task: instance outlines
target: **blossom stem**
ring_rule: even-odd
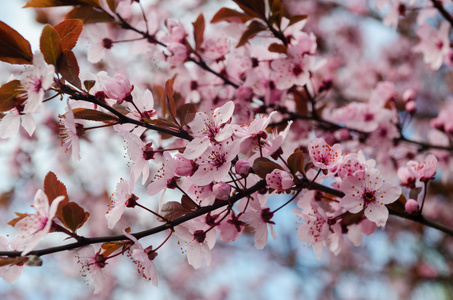
[[[271,212],[274,214],[279,210],[290,203],[291,202],[299,195],[302,190],[303,189],[298,189],[296,193],[285,203],[273,211]]]
[[[166,223],[170,223],[170,221],[164,217],[155,212],[148,208],[138,203],[135,204],[135,205],[140,207],[153,214],[159,218],[163,219]]]
[[[424,206],[425,200],[427,193],[427,191],[428,181],[425,181],[424,184],[424,192],[421,206],[419,212],[419,214],[422,214],[422,211]]]
[[[169,234],[163,242],[155,249],[152,250],[155,252],[163,246],[169,239],[173,233],[173,229],[172,231],[171,229]]]

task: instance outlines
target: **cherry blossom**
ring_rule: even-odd
[[[407,163],[408,169],[408,171],[418,178],[423,182],[433,179],[436,173],[437,166],[438,162],[436,157],[430,153],[423,162],[414,161],[410,161]]]
[[[49,206],[49,200],[42,190],[38,190],[34,199],[34,207],[37,213],[35,214],[28,215],[16,223],[14,227],[19,233],[17,240],[18,249],[22,249],[22,255],[24,256],[34,249],[41,239],[43,239],[50,231],[59,203],[65,199],[65,196],[60,196],[52,200],[50,207]]]
[[[116,224],[119,220],[124,212],[126,207],[134,207],[135,203],[139,198],[132,193],[133,185],[135,182],[132,177],[130,181],[122,180],[117,184],[115,193],[114,198],[110,201],[108,210],[105,216],[108,222],[109,229],[113,229]]]
[[[415,213],[419,211],[419,206],[417,201],[413,199],[408,199],[406,203],[405,204],[405,210],[409,213]]]
[[[131,93],[134,87],[129,81],[127,77],[122,74],[116,74],[113,78],[109,78],[104,84],[104,92],[109,98],[117,100],[120,105],[124,101],[130,102],[132,98]]]
[[[125,231],[123,232],[125,236],[129,238],[130,240],[134,242],[130,249],[131,253],[131,257],[133,261],[137,266],[138,273],[142,275],[146,280],[151,280],[154,286],[158,286],[158,277],[156,269],[152,261],[158,254],[153,251],[151,246],[145,249],[142,246],[134,236]]]
[[[67,107],[67,112],[62,116],[60,116],[60,120],[59,124],[60,126],[60,130],[59,134],[62,139],[61,144],[62,146],[66,147],[65,150],[66,152],[71,148],[72,157],[73,161],[80,160],[80,153],[79,137],[84,133],[83,124],[75,123],[73,111],[68,100]]]
[[[365,216],[371,221],[375,222],[377,226],[382,227],[385,225],[388,217],[388,210],[385,205],[395,202],[401,194],[401,187],[387,183],[386,183],[377,169],[370,169],[372,170],[358,171],[352,176],[345,178],[341,184],[342,190],[346,195],[341,199],[340,204],[350,212],[357,213],[364,210]]]
[[[55,69],[53,65],[47,65],[41,52],[35,51],[33,59],[33,68],[22,73],[20,78],[21,84],[24,88],[27,94],[27,101],[24,108],[23,113],[33,113],[38,111],[42,106],[42,102],[44,97],[44,93],[52,86],[53,82],[53,78],[55,73]]]
[[[30,136],[32,136],[36,128],[35,120],[32,114],[21,114],[16,110],[17,109],[13,110],[2,118],[0,124],[0,138],[5,139],[9,138],[16,134],[19,130],[21,124],[24,129],[25,129]]]
[[[337,144],[333,145],[332,147],[327,144],[323,138],[317,138],[312,141],[309,145],[309,153],[310,157],[313,162],[314,166],[322,169],[326,169],[331,171],[335,171],[336,167],[340,164],[343,158],[342,153],[341,145]]]
[[[276,223],[271,220],[273,216],[273,212],[271,212],[269,208],[266,207],[261,210],[257,211],[253,210],[247,210],[239,219],[247,223],[254,228],[255,234],[254,238],[255,244],[256,249],[262,249],[266,246],[268,239],[268,225],[272,236],[275,241],[276,235],[272,225]]]
[[[81,265],[81,272],[83,277],[89,276],[91,281],[95,287],[94,294],[99,294],[103,290],[104,286],[104,276],[102,270],[107,265],[105,257],[100,253],[101,249],[96,253],[94,246],[90,245],[79,249],[76,252],[77,263]]]
[[[20,277],[24,268],[26,267],[26,262],[28,259],[28,257],[21,257],[16,260],[18,261],[11,264],[0,267],[0,277],[7,282],[13,285]],[[0,251],[17,251],[16,245],[17,237],[15,237],[10,241],[6,238],[0,235]]]
[[[439,69],[444,59],[445,55],[447,55],[450,50],[450,42],[449,37],[450,25],[447,21],[443,21],[438,31],[426,23],[420,26],[417,30],[417,34],[421,40],[413,49],[414,52],[422,53],[424,58],[424,62],[430,65],[433,70]]]
[[[281,193],[287,190],[293,186],[294,182],[294,180],[291,174],[285,171],[277,169],[276,169],[271,172],[271,173],[266,175],[266,181],[268,186],[273,189],[278,193]]]
[[[276,83],[276,87],[281,90],[287,89],[294,85],[304,86],[309,80],[309,76],[310,62],[308,58],[303,55],[299,48],[289,45],[288,48],[288,58],[279,59],[272,61],[271,66],[272,69],[275,70],[278,75],[278,79]]]
[[[216,231],[213,229],[207,231],[203,230],[197,222],[187,222],[182,225],[176,227],[174,232],[175,236],[182,240],[186,243],[187,256],[188,262],[191,265],[196,269],[200,268],[202,263],[202,258],[204,257],[207,265],[210,265],[211,259],[210,249],[214,247],[216,240]]]

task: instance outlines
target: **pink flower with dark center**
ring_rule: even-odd
[[[113,229],[116,224],[121,217],[124,212],[126,207],[134,207],[138,199],[139,198],[132,193],[133,187],[135,181],[132,177],[131,181],[122,180],[117,184],[115,193],[114,198],[109,202],[107,214],[105,216],[108,222],[109,229]]]
[[[67,107],[67,113],[60,117],[59,123],[60,127],[59,135],[62,139],[61,144],[62,146],[66,147],[65,152],[66,152],[71,148],[73,162],[74,161],[80,160],[80,153],[79,136],[82,136],[85,132],[82,124],[75,123],[74,114],[68,100]]]
[[[341,188],[345,195],[341,200],[340,203],[346,210],[353,213],[357,213],[363,210],[366,217],[371,221],[375,222],[377,226],[384,226],[388,217],[388,210],[384,205],[392,203],[398,199],[401,194],[401,187],[385,183],[379,171],[375,169],[365,171],[357,171],[353,176],[345,178],[341,184]]]
[[[425,182],[430,180],[433,179],[436,173],[437,166],[438,162],[436,157],[432,154],[429,154],[423,162],[413,161],[409,161],[407,164],[409,172],[413,174],[416,177],[420,179],[420,181]]]
[[[314,166],[323,169],[331,170],[335,171],[336,167],[340,164],[343,158],[342,153],[341,145],[336,144],[331,147],[325,142],[323,138],[317,138],[310,143],[308,149],[309,147],[309,153],[310,157],[313,162]]]
[[[448,22],[444,21],[440,26],[439,30],[436,30],[426,23],[420,26],[417,30],[417,34],[421,40],[413,49],[414,52],[422,53],[424,58],[424,62],[430,65],[432,70],[438,70],[442,64],[445,56],[449,53],[450,49],[450,41],[449,36],[450,26]]]
[[[95,254],[94,246],[90,245],[77,250],[76,257],[78,262],[81,266],[81,272],[83,277],[89,276],[91,279],[95,289],[94,294],[99,294],[102,290],[104,286],[104,277],[102,273],[102,269],[107,265],[106,261],[106,257],[100,254],[101,249]]]
[[[49,208],[49,200],[42,190],[38,190],[35,196],[34,203],[34,207],[36,211],[36,214],[31,214],[22,219],[15,224],[15,229],[19,231],[19,235],[17,237],[17,244],[19,249],[22,249],[22,257],[34,249],[41,239],[45,237],[50,231],[54,217],[55,217],[59,203],[64,200],[65,196],[60,196],[54,199]]]

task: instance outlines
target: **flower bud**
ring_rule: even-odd
[[[408,199],[405,205],[405,209],[408,213],[412,214],[418,212],[419,208],[418,206],[418,202],[417,201],[413,199]]]
[[[406,101],[406,103],[414,100],[416,95],[415,91],[412,89],[406,89],[403,93],[402,98],[405,103]]]
[[[230,196],[231,191],[231,187],[229,184],[222,182],[218,182],[220,183],[214,184],[212,189],[214,194],[217,200],[218,199],[223,200],[227,200]]]
[[[406,102],[405,106],[405,110],[409,113],[411,114],[415,113],[416,109],[416,105],[414,101],[410,101]]]
[[[248,175],[250,172],[250,165],[247,161],[243,160],[238,160],[235,165],[235,167],[236,173],[244,177],[248,176]]]
[[[129,81],[127,77],[121,74],[116,74],[113,78],[109,78],[105,84],[104,90],[106,95],[110,98],[116,100],[120,103],[125,100],[131,100],[131,94],[130,94],[133,89],[133,87]]]

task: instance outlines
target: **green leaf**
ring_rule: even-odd
[[[73,52],[69,50],[64,50],[60,56],[58,60],[58,69],[63,78],[64,79],[76,87],[80,89],[81,87],[81,82],[79,78],[79,68],[77,60]]]
[[[57,68],[57,62],[59,57],[62,52],[62,47],[59,34],[51,25],[46,25],[43,29],[40,40],[40,49],[43,55],[45,60],[48,64],[52,64]]]
[[[3,22],[0,21],[0,60],[12,64],[32,64],[33,56],[30,44],[25,38],[12,28]]]
[[[244,45],[250,39],[257,35],[259,32],[267,30],[267,28],[265,25],[258,21],[252,21],[248,26],[247,30],[243,33],[241,37],[239,42],[236,47],[237,48]]]
[[[98,121],[106,123],[115,122],[119,121],[118,120],[116,116],[105,113],[97,110],[91,109],[79,108],[75,108],[77,109],[73,109],[74,117],[76,119],[81,119],[93,121]]]
[[[54,27],[60,37],[61,44],[62,50],[71,50],[74,48],[83,29],[83,22],[78,19],[72,19],[70,20],[65,20]]]
[[[19,80],[14,80],[9,82],[8,82],[1,86],[0,89],[0,112],[5,112],[11,110],[13,108],[26,101],[17,97],[20,95],[20,89],[21,85]]]
[[[84,209],[74,202],[70,202],[68,203],[62,207],[62,213],[63,219],[61,219],[64,225],[72,231],[74,232],[84,224],[87,220],[90,214],[89,213],[84,211]]]
[[[222,21],[231,22],[236,22],[238,19],[242,24],[248,21],[253,18],[249,16],[248,16],[241,12],[228,8],[223,7],[214,16],[211,21],[211,23],[217,23]]]
[[[256,174],[262,178],[265,179],[266,175],[272,172],[273,170],[277,169],[284,170],[281,166],[267,158],[262,157],[258,157],[254,162],[253,165],[253,169]]]
[[[200,50],[203,42],[205,27],[205,22],[204,17],[202,13],[200,13],[200,14],[196,20],[196,21],[192,23],[192,24],[194,28],[194,38],[197,51],[198,50]]]

